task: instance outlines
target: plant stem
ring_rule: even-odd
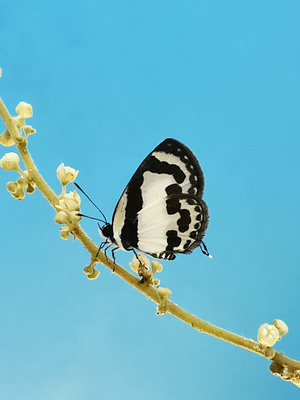
[[[268,347],[262,345],[254,341],[225,330],[200,319],[181,308],[177,305],[169,300],[164,300],[164,312],[171,314],[199,331],[210,335],[255,353],[272,360],[275,364],[281,368],[279,373],[272,371],[275,375],[280,375],[284,380],[289,380],[296,385],[300,386],[300,363],[285,356]],[[29,175],[43,195],[47,199],[54,209],[58,203],[59,199],[43,178],[36,167],[32,158],[27,148],[27,139],[21,136],[12,116],[10,115],[0,97],[0,114],[10,134],[13,139],[27,170]],[[113,271],[113,261],[105,256],[102,251],[98,253],[98,248],[94,242],[88,237],[78,223],[71,222],[66,224],[70,230],[89,252],[94,261],[100,262]],[[159,306],[161,305],[161,299],[157,292],[153,287],[142,284],[138,278],[117,264],[115,266],[115,274],[139,291],[154,302]]]

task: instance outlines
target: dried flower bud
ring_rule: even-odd
[[[257,336],[258,338],[259,343],[266,346],[273,346],[280,338],[280,336],[278,330],[274,325],[270,325],[266,323],[264,323],[259,327]]]
[[[94,269],[94,270],[91,274],[87,275],[87,277],[89,280],[93,280],[97,279],[100,274],[100,272],[96,269]]]
[[[288,333],[288,328],[287,324],[284,321],[277,319],[273,321],[273,325],[278,329],[280,336],[283,336]]]
[[[13,197],[19,200],[23,199],[25,196],[25,195],[23,187],[16,182],[8,182],[6,186],[8,191],[10,192]]]
[[[140,270],[142,266],[144,269],[148,269],[149,267],[149,259],[143,254],[139,253],[138,256],[138,260],[135,254],[133,256],[132,262],[129,262],[129,265],[132,270],[136,273],[139,274],[139,270]]]
[[[96,269],[95,268],[94,263],[91,263],[91,264],[83,268],[83,272],[86,274],[88,279],[92,280],[97,279],[100,274],[100,272]]]
[[[63,185],[65,185],[73,181],[77,176],[79,171],[77,171],[74,169],[68,166],[64,166],[64,163],[61,163],[57,169],[57,177]]]
[[[15,110],[16,110],[17,114],[24,118],[28,118],[32,117],[33,113],[32,106],[28,103],[21,101],[17,106]]]
[[[18,170],[19,168],[19,157],[16,153],[12,152],[8,153],[6,153],[0,160],[0,167],[5,170],[9,171],[10,170]]]
[[[32,184],[28,183],[27,185],[26,192],[30,194],[32,194],[35,190],[34,186]]]
[[[69,238],[70,232],[68,228],[66,227],[61,227],[60,230],[60,236],[63,240],[67,240]]]

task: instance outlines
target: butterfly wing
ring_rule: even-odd
[[[140,165],[125,189],[116,207],[112,221],[115,243],[121,248],[128,250],[134,248],[158,258],[175,259],[174,253],[184,253],[192,251],[195,247],[199,246],[207,228],[208,222],[208,210],[202,198],[204,186],[204,177],[200,166],[196,158],[189,148],[175,139],[166,139],[151,152]]]

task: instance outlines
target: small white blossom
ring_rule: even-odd
[[[0,160],[0,167],[5,170],[9,171],[10,170],[19,170],[19,157],[16,153],[12,152],[8,153],[6,153]]]
[[[81,201],[80,197],[76,191],[75,190],[65,194],[59,201],[59,205],[55,207],[58,209],[56,210],[69,212],[74,211],[79,211],[80,209],[80,205]]]
[[[266,323],[264,323],[259,327],[257,336],[258,338],[259,343],[266,346],[272,346],[280,339],[280,335],[278,330],[274,325],[270,325]]]
[[[73,181],[77,176],[79,171],[77,171],[74,169],[68,166],[65,166],[64,163],[61,163],[57,169],[57,177],[63,185],[65,185]]]
[[[273,325],[278,329],[280,336],[283,336],[288,333],[288,328],[287,324],[284,321],[277,319],[273,321]]]
[[[21,101],[17,106],[15,110],[16,110],[17,114],[24,118],[28,118],[32,117],[33,113],[33,112],[31,104]]]

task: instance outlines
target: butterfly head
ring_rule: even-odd
[[[109,242],[113,243],[115,242],[113,232],[113,228],[111,224],[106,222],[104,226],[100,227],[100,224],[99,226],[99,230],[100,234],[103,238],[107,240],[107,238]]]

